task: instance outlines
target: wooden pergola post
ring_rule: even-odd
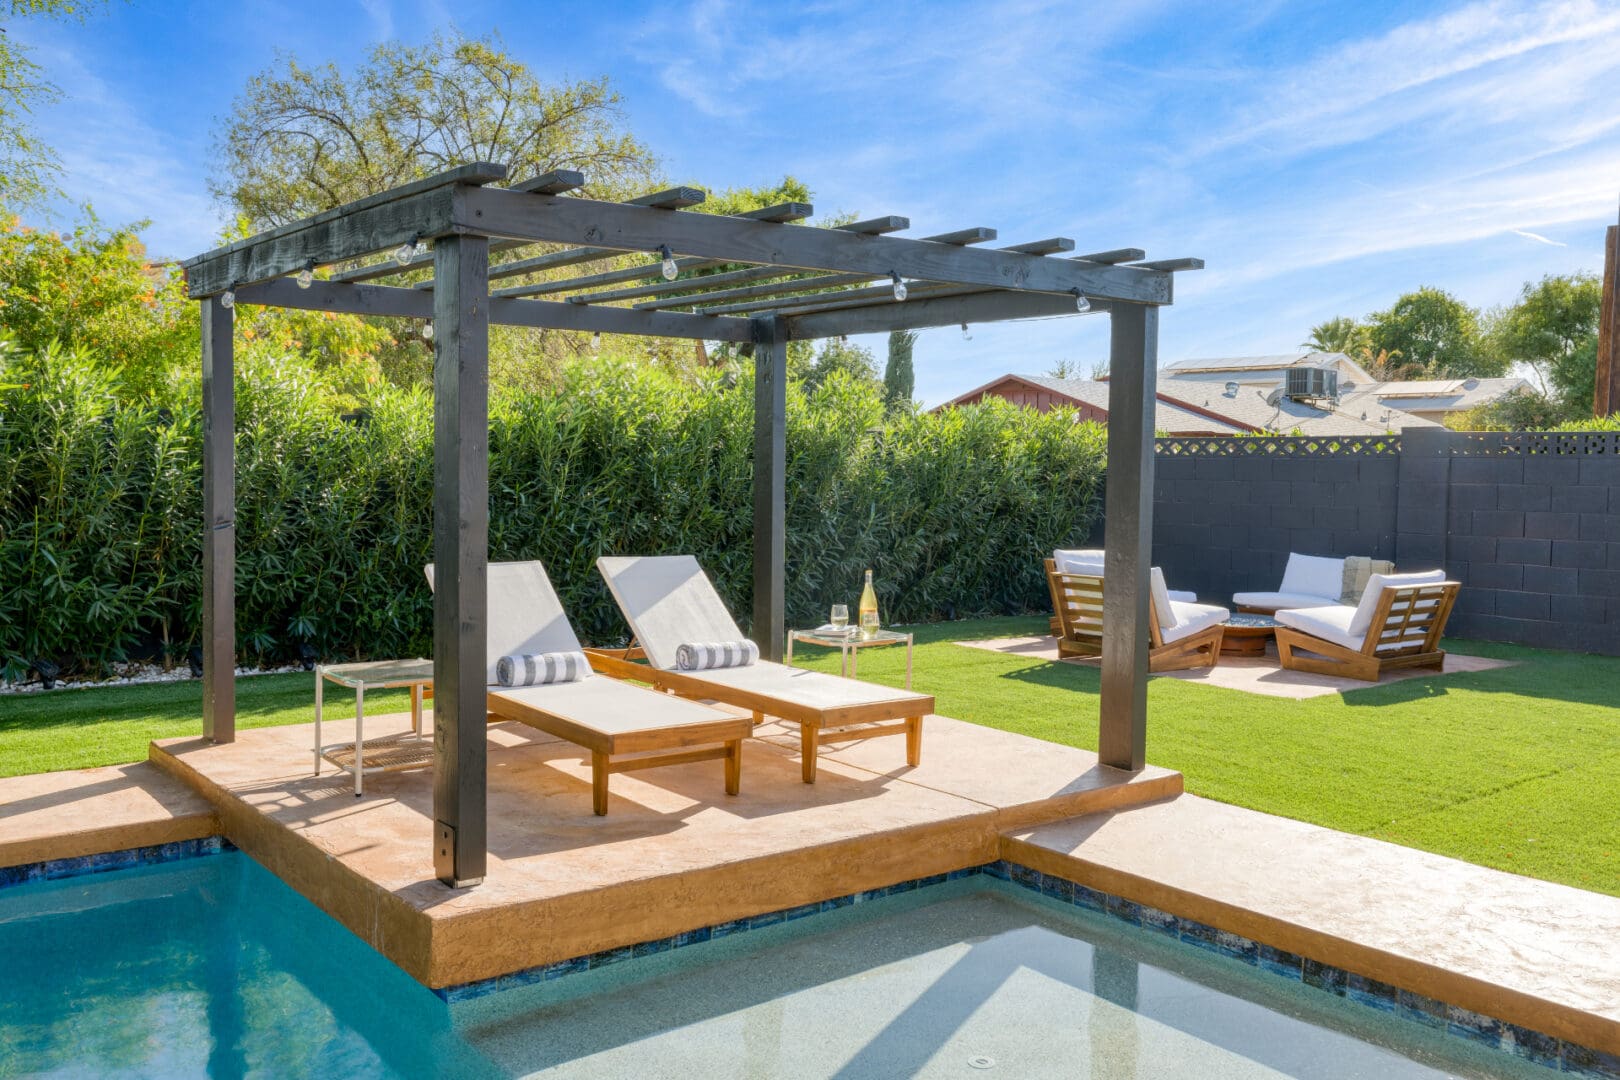
[[[1104,610],[1099,727],[1099,760],[1105,765],[1131,771],[1141,771],[1146,761],[1146,691],[1149,655],[1150,586],[1158,319],[1157,307],[1118,303],[1111,311],[1105,510]]]
[[[892,215],[825,229],[798,225],[814,208],[793,202],[740,215],[682,213],[705,199],[697,188],[677,187],[619,203],[577,197],[585,178],[564,169],[500,188],[504,166],[469,163],[219,248],[184,262],[189,296],[203,303],[204,448],[204,732],[216,742],[234,739],[234,477],[231,313],[221,298],[276,307],[434,320],[434,508],[435,874],[452,888],[476,884],[486,875],[486,758],[488,474],[488,340],[490,324],[755,345],[753,634],[765,658],[781,657],[785,630],[785,457],[786,358],[789,341],[1092,312],[1112,312],[1106,619],[1100,739],[1103,762],[1132,770],[1143,767],[1157,306],[1171,304],[1173,273],[1202,267],[1200,259],[1149,260],[1131,248],[1072,255],[1074,240],[1058,237],[988,249],[996,230],[977,226],[918,239],[896,237],[910,222]],[[545,252],[489,265],[489,253],[549,244]],[[552,272],[604,262],[613,267],[559,279]],[[294,277],[318,267],[336,268],[327,280],[297,282]],[[491,279],[546,276],[489,292]],[[431,257],[413,252],[423,238],[438,240]],[[414,274],[392,286],[374,282]]]
[[[435,874],[445,884],[458,888],[480,883],[486,872],[486,755],[488,483],[488,239],[474,236],[448,236],[437,241],[434,262],[437,287],[434,291],[434,561],[434,733],[437,761],[434,774]]]
[[[1609,226],[1606,231],[1605,262],[1601,290],[1601,301],[1596,363],[1594,400],[1594,417],[1601,418],[1620,411],[1620,226]]]
[[[203,737],[218,744],[235,741],[234,660],[235,656],[234,403],[234,313],[217,294],[203,301],[201,316],[202,358],[203,515],[204,530],[202,560]]]
[[[755,334],[755,402],[753,466],[753,637],[764,659],[780,661],[785,643],[785,501],[787,338],[781,319],[773,316],[751,319]]]

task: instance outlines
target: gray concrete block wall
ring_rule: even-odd
[[[1456,636],[1620,655],[1620,433],[1531,435],[1425,431],[1406,434],[1397,452],[1330,453],[1311,456],[1276,453],[1236,453],[1217,456],[1161,450],[1156,459],[1154,563],[1163,567],[1171,587],[1195,590],[1203,599],[1226,604],[1234,592],[1277,589],[1289,551],[1336,556],[1360,554],[1394,561],[1400,571],[1442,567],[1463,586],[1448,632]]]

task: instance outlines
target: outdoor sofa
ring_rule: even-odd
[[[487,583],[487,718],[520,722],[586,749],[591,761],[594,814],[604,816],[608,808],[609,774],[712,759],[723,759],[725,791],[731,796],[740,793],[741,741],[753,732],[752,717],[667,695],[614,678],[595,675],[587,662],[583,676],[571,681],[509,687],[500,685],[499,669],[501,657],[565,656],[584,652],[540,561],[489,563]],[[434,581],[434,565],[424,567],[431,588]]]
[[[1385,670],[1402,667],[1443,667],[1445,654],[1438,646],[1461,585],[1447,580],[1443,570],[1403,574],[1372,574],[1355,607],[1336,603],[1277,611],[1274,617],[1280,624],[1276,632],[1279,659],[1284,668],[1376,682]]]
[[[1217,666],[1226,623],[1231,617],[1228,609],[1175,598],[1192,594],[1168,591],[1161,568],[1150,568],[1149,625],[1149,670],[1154,672]],[[1060,658],[1101,656],[1103,635],[1103,579],[1101,562],[1091,563],[1071,559],[1067,564],[1088,572],[1063,572],[1056,557],[1044,562],[1054,608]]]
[[[634,636],[629,648],[621,650],[590,649],[593,666],[620,677],[639,680],[686,697],[716,701],[751,710],[756,724],[769,715],[799,725],[801,742],[801,777],[806,784],[816,780],[819,747],[826,743],[904,734],[906,741],[906,762],[913,767],[920,763],[923,718],[935,708],[932,696],[792,667],[761,659],[739,666],[682,671],[677,660],[683,646],[741,641],[743,635],[708,577],[693,556],[601,557],[597,563]]]
[[[1272,614],[1285,609],[1316,607],[1331,604],[1356,604],[1365,591],[1365,586],[1372,573],[1392,573],[1393,563],[1364,557],[1338,558],[1314,556],[1290,552],[1279,590],[1268,592],[1241,592],[1233,595],[1233,604],[1239,611]]]

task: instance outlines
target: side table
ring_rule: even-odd
[[[1274,641],[1276,629],[1281,624],[1270,615],[1241,611],[1233,614],[1224,625],[1221,652],[1228,655],[1249,656],[1264,656],[1268,643]]]
[[[319,777],[324,760],[353,775],[354,796],[362,796],[362,775],[368,771],[378,772],[430,767],[434,762],[433,742],[422,737],[423,698],[432,692],[433,664],[431,660],[411,659],[320,665],[316,669],[314,741],[314,772]],[[410,691],[412,732],[374,740],[368,765],[363,731],[364,717],[364,696],[367,689],[382,689],[408,687]],[[354,689],[356,700],[355,741],[323,746],[321,740],[324,688],[326,681]]]
[[[819,628],[807,630],[790,630],[788,634],[785,662],[791,666],[795,641],[839,649],[841,656],[841,674],[853,678],[858,677],[858,655],[862,648],[893,645],[903,643],[906,648],[906,668],[905,689],[910,690],[912,686],[912,664],[914,639],[912,634],[880,629],[872,637],[862,637],[854,627],[848,632]]]

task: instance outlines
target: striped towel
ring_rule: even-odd
[[[677,650],[677,669],[682,670],[700,670],[746,666],[751,665],[757,661],[759,654],[757,645],[751,640],[681,644]]]
[[[505,687],[538,685],[578,681],[591,675],[591,669],[585,654],[576,651],[525,655],[503,656],[497,662],[497,677],[499,685]]]

